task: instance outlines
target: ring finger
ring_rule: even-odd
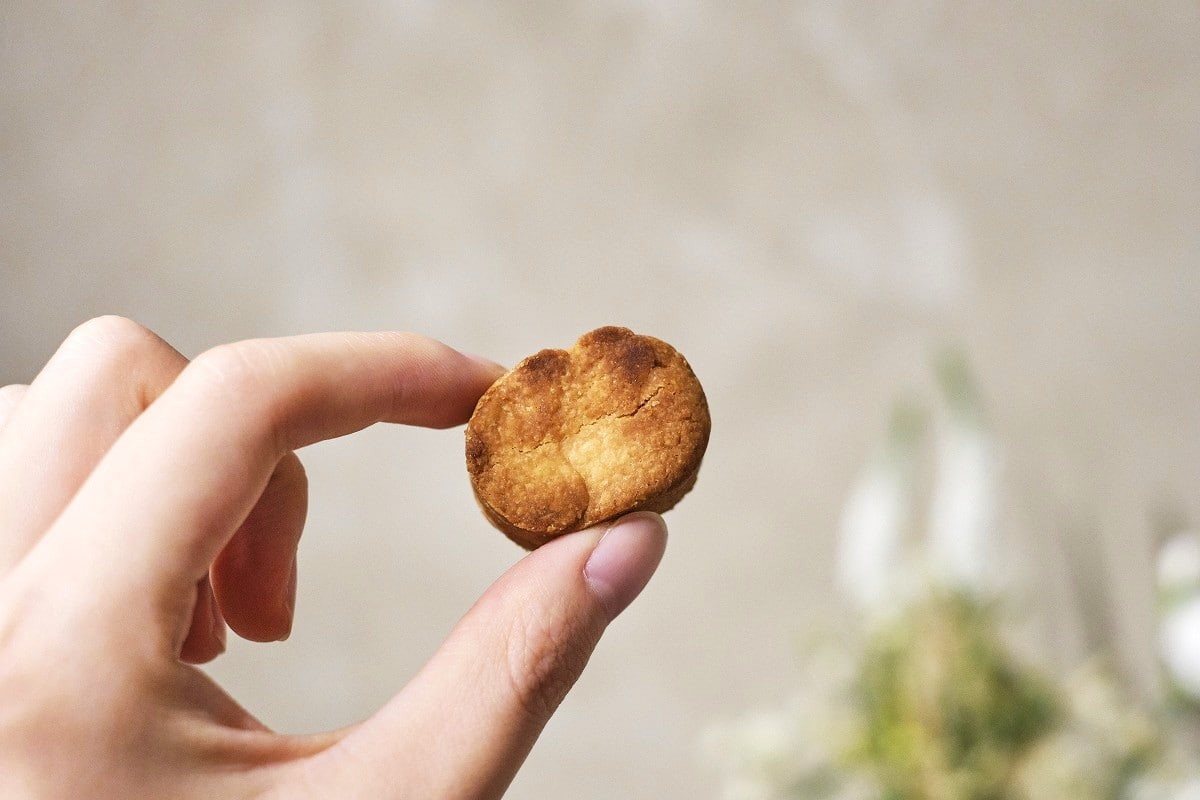
[[[25,393],[28,387],[21,384],[14,384],[10,385],[0,386],[0,432],[2,432],[8,419]]]
[[[119,317],[103,317],[81,324],[67,338],[10,411],[0,444],[0,577],[12,570],[35,544],[123,430],[171,383],[187,363],[187,359],[155,334],[135,323]]]

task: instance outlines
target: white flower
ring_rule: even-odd
[[[1161,591],[1168,592],[1200,587],[1200,532],[1187,531],[1174,536],[1163,544],[1159,551],[1157,562],[1158,584]]]
[[[1160,631],[1160,646],[1163,663],[1171,677],[1179,688],[1193,697],[1200,698],[1200,595],[1196,595],[1167,613],[1162,623]]]
[[[1182,785],[1176,788],[1172,795],[1171,800],[1200,800],[1200,777],[1194,777]]]
[[[850,497],[843,512],[837,564],[839,582],[843,590],[864,608],[870,610],[880,608],[891,596],[893,578],[900,561],[901,536],[907,511],[907,497],[903,478],[897,464],[882,460],[862,478]]]
[[[980,426],[965,419],[954,418],[939,441],[939,457],[935,490],[930,512],[929,559],[934,575],[950,585],[977,591],[987,588],[987,575],[995,573],[994,537],[996,508],[997,459],[992,441]]]
[[[848,498],[841,520],[837,569],[839,584],[845,593],[867,611],[877,612],[897,600],[898,589],[904,584],[903,538],[910,516],[910,482],[915,452],[915,442],[923,421],[919,413],[910,409],[898,408],[894,416],[888,441],[884,449],[874,457]]]
[[[998,500],[999,464],[995,443],[985,427],[971,374],[961,353],[948,353],[938,366],[939,382],[950,412],[938,441],[937,471],[930,511],[927,559],[933,576],[941,583],[977,592],[989,589],[988,578],[996,574],[996,524]]]
[[[848,769],[839,761],[855,723],[854,708],[850,700],[850,687],[857,673],[856,661],[837,647],[824,647],[810,652],[800,688],[776,710],[759,710],[727,723],[710,726],[703,735],[702,748],[721,774],[721,800],[879,800],[879,789],[869,777]]]
[[[803,728],[803,720],[792,714],[789,707],[776,712],[760,711],[749,714],[734,722],[710,728],[704,736],[703,745],[708,757],[713,758],[723,775],[721,800],[773,800],[789,787],[800,781],[807,772],[826,766],[824,753],[814,752]]]
[[[1192,777],[1181,782],[1176,779],[1167,779],[1142,777],[1133,781],[1123,796],[1124,800],[1200,800],[1200,777]]]

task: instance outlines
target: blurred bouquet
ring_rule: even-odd
[[[846,504],[839,538],[838,585],[860,610],[861,629],[853,644],[828,642],[809,651],[799,690],[780,707],[712,727],[704,736],[704,749],[721,773],[724,800],[1200,800],[1200,768],[1176,729],[1183,709],[1200,697],[1200,536],[1179,534],[1160,553],[1163,663],[1174,701],[1153,715],[1128,701],[1097,658],[1059,680],[1026,662],[1006,640],[996,532],[999,462],[964,360],[948,358],[938,371],[946,412],[935,437],[937,466],[922,537],[915,536],[913,481],[919,447],[928,437],[927,415],[918,407],[902,406],[895,412],[887,441],[865,471]]]

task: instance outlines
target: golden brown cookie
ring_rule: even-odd
[[[480,399],[466,429],[466,461],[475,495],[489,521],[520,545],[531,550],[563,533],[579,530],[635,510],[668,511],[693,487],[710,434],[710,418],[704,392],[685,358],[665,342],[618,327],[603,327],[582,336],[570,350],[547,349],[527,358],[495,382]]]

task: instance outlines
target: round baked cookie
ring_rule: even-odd
[[[579,530],[635,510],[668,511],[693,487],[710,434],[710,417],[703,389],[685,358],[666,342],[619,327],[603,327],[585,334],[569,350],[547,349],[527,358],[495,382],[480,399],[466,427],[466,461],[475,496],[488,519],[515,542],[530,550],[562,534]]]

